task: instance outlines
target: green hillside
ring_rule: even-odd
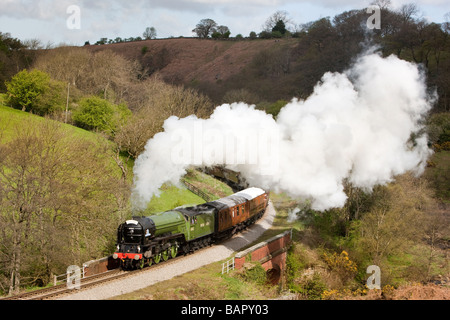
[[[34,121],[38,123],[42,123],[46,121],[52,121],[32,114],[13,109],[2,104],[2,97],[0,94],[0,143],[7,143],[15,137],[18,129],[20,130],[27,121]],[[159,212],[169,210],[182,205],[203,203],[206,201],[184,188],[180,189],[172,186],[163,186],[161,196],[153,198],[148,207],[147,212]],[[61,125],[71,135],[74,140],[81,139],[93,142],[102,142],[113,145],[113,144],[97,134],[71,125]],[[132,182],[133,166],[133,161],[128,160],[128,181]],[[198,174],[189,181],[194,184],[197,182],[201,183],[205,177]],[[221,186],[226,189],[226,185],[211,178],[209,178]],[[111,156],[111,162],[112,166],[116,165]],[[201,188],[206,186],[198,186]],[[119,173],[117,168],[117,175]],[[125,161],[124,157],[122,160]]]
[[[118,225],[132,216],[130,201],[133,161],[127,161],[127,176],[123,176],[118,161],[126,162],[126,158],[122,157],[118,159],[115,144],[102,135],[7,107],[1,103],[0,108],[0,229],[7,231],[0,234],[0,242],[4,248],[0,251],[0,257],[7,268],[0,268],[0,295],[8,292],[6,288],[15,288],[46,285],[51,282],[53,274],[62,274],[69,265],[80,265],[84,262],[111,254],[116,242],[115,236]],[[178,206],[204,203],[204,200],[184,188],[180,189],[171,186],[163,188],[161,196],[153,199],[149,205],[148,211],[157,212],[166,211]],[[16,270],[20,270],[20,278],[16,277]],[[17,255],[25,258],[20,260],[14,259]]]
[[[51,121],[41,117],[37,116],[8,107],[1,104],[1,96],[0,99],[0,141],[4,143],[10,141],[14,137],[14,133],[16,129],[21,127],[23,123],[29,120],[38,122]],[[70,134],[73,134],[74,138],[79,138],[89,140],[94,140],[98,138],[97,134],[69,125],[63,125],[64,128],[70,132]]]

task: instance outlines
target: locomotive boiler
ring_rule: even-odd
[[[174,258],[181,252],[185,254],[225,239],[253,224],[262,217],[269,203],[269,193],[259,188],[249,188],[227,197],[200,205],[184,208],[178,208],[146,217],[134,217],[119,226],[117,232],[117,244],[116,251],[113,255],[113,259],[120,259],[122,268],[126,269],[143,268],[144,266]]]

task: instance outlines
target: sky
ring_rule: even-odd
[[[43,45],[57,45],[61,44],[82,45],[87,41],[94,43],[101,38],[115,39],[116,37],[127,38],[141,36],[147,27],[156,27],[157,38],[177,37],[182,36],[189,37],[194,36],[192,31],[201,19],[208,18],[215,20],[218,24],[228,26],[233,37],[239,34],[246,36],[252,31],[259,33],[268,17],[279,10],[286,11],[292,22],[298,25],[326,17],[331,17],[348,10],[366,8],[372,0],[357,1],[353,0],[190,0],[100,0],[93,1],[83,0],[0,0],[0,32],[7,33],[20,40],[39,39]],[[397,8],[406,3],[416,2],[420,10],[420,14],[430,22],[445,22],[444,15],[450,11],[450,2],[446,0],[392,0],[392,8]]]

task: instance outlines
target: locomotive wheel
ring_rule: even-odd
[[[184,244],[182,248],[184,255],[187,255],[190,251],[190,245],[188,244]]]
[[[161,253],[159,253],[155,255],[153,259],[155,263],[156,264],[160,263],[161,259]]]
[[[176,244],[174,244],[170,249],[170,256],[171,258],[175,258],[176,257],[178,252],[178,248]]]
[[[137,266],[141,269],[143,269],[145,265],[145,260],[143,259],[141,259],[139,263],[139,266]]]
[[[165,262],[166,261],[169,259],[169,250],[164,250],[162,253],[162,258]]]

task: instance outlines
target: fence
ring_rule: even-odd
[[[222,274],[229,273],[230,271],[235,269],[235,267],[234,256],[233,258],[227,261],[222,264]]]
[[[209,202],[213,201],[213,199],[212,197],[201,190],[188,182],[184,180],[182,180],[182,182],[186,187],[189,190],[203,199],[207,202]]]
[[[54,275],[53,278],[53,285],[55,286],[61,283],[67,283],[67,280],[70,275],[69,271],[65,273],[60,275]],[[82,266],[84,267],[80,269],[81,275],[81,279],[84,279],[86,275],[85,274],[85,265]]]

